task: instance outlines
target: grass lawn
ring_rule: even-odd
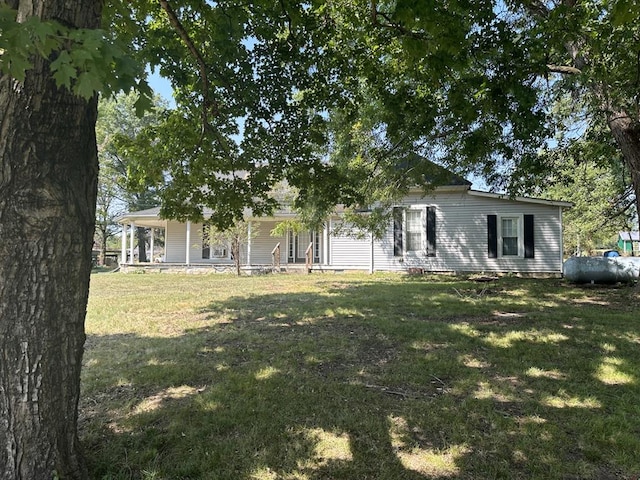
[[[81,437],[93,479],[395,479],[637,479],[640,474],[640,291],[634,287],[578,287],[557,279],[539,280],[504,278],[487,284],[461,278],[350,274],[274,275],[251,277],[145,274],[93,274],[87,318],[87,336],[80,409]]]

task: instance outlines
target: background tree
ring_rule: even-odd
[[[628,169],[616,144],[606,126],[585,119],[581,108],[576,109],[572,98],[566,98],[555,105],[554,110],[564,110],[562,116],[568,119],[569,128],[559,131],[551,145],[541,151],[540,155],[545,157],[545,162],[553,167],[540,185],[533,189],[533,193],[548,198],[560,198],[571,202],[575,205],[563,214],[565,255],[593,255],[595,248],[614,248],[619,231],[632,230],[637,224],[637,215],[635,205],[635,194]]]
[[[557,175],[562,178],[542,191],[542,196],[550,198],[560,198],[573,203],[573,207],[563,214],[564,247],[565,255],[593,255],[595,249],[602,248],[608,249],[615,248],[618,232],[632,230],[636,222],[633,194],[628,182],[622,180],[622,172],[618,169],[617,176],[615,170],[609,166],[598,165],[591,160],[576,161],[567,158]]]
[[[573,129],[571,122],[577,112],[553,109],[555,104],[569,95],[587,127],[582,133],[594,128],[607,133],[629,175],[637,206],[639,200],[640,145],[637,94],[638,88],[637,35],[640,19],[626,13],[633,2],[560,0],[549,2],[512,1],[504,2],[440,2],[436,4],[403,0],[397,2],[338,0],[326,5],[324,12],[334,20],[333,42],[350,61],[343,76],[344,98],[350,99],[331,110],[332,118],[342,119],[337,131],[343,138],[358,135],[364,125],[385,140],[384,151],[371,157],[363,148],[360,157],[375,167],[383,156],[401,165],[407,152],[415,152],[464,174],[473,173],[482,177],[494,188],[515,194],[530,192],[547,180],[554,167],[548,156],[540,154],[557,132]]]
[[[168,104],[159,97],[153,97],[153,106],[142,115],[136,113],[136,104],[140,95],[134,91],[128,93],[120,93],[111,98],[102,98],[99,103],[96,131],[99,148],[98,152],[101,171],[99,178],[98,191],[98,231],[102,233],[104,224],[110,222],[108,229],[112,232],[114,215],[125,210],[130,212],[146,209],[160,205],[160,201],[157,189],[146,183],[132,185],[130,165],[136,161],[134,157],[141,153],[130,147],[137,137],[147,127],[160,123]],[[136,234],[138,249],[138,258],[140,262],[147,262],[146,248],[147,232],[144,227],[137,227]],[[108,209],[104,209],[100,200],[104,194],[113,196]]]
[[[235,267],[237,275],[241,276],[241,268],[243,261],[243,256],[242,247],[248,244],[251,239],[256,237],[259,233],[259,222],[248,222],[244,220],[240,220],[235,222],[232,226],[222,230],[214,225],[205,223],[203,234],[203,243],[206,243],[209,248],[221,247],[225,249],[228,248]]]
[[[108,165],[104,164],[100,166],[98,179],[96,209],[95,242],[99,247],[98,265],[105,265],[105,259],[109,241],[117,232],[115,221],[119,208],[118,187],[114,180],[115,174],[111,170]]]

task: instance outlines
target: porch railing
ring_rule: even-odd
[[[313,242],[310,242],[305,252],[305,264],[307,273],[310,273],[312,269],[313,261]]]
[[[274,248],[271,253],[272,257],[272,266],[273,272],[280,272],[281,252],[280,242],[278,242]]]

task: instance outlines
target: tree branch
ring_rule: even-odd
[[[374,27],[386,28],[387,29],[394,30],[400,34],[414,38],[424,40],[428,39],[429,37],[422,32],[419,32],[408,29],[399,23],[392,20],[388,14],[377,10],[377,5],[376,0],[371,0],[370,14],[372,23]],[[378,17],[382,17],[387,23],[382,23],[378,21]]]
[[[208,121],[208,111],[210,107],[214,116],[217,116],[219,111],[218,104],[210,98],[209,89],[209,82],[207,72],[206,64],[202,55],[194,43],[186,30],[178,18],[176,13],[166,0],[159,0],[159,4],[167,14],[170,22],[195,59],[197,63],[201,78],[203,93],[203,107],[202,111],[203,123],[203,135]]]
[[[557,73],[572,75],[577,75],[583,73],[580,69],[573,67],[569,66],[559,65],[547,64],[546,66],[550,72]]]

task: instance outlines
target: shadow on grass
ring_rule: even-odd
[[[632,289],[579,289],[556,281],[538,282],[507,279],[487,285],[453,279],[434,283],[422,280],[352,282],[334,277],[319,281],[320,289],[307,293],[249,293],[221,301],[213,301],[199,314],[207,317],[207,327],[190,329],[172,338],[114,335],[88,338],[83,381],[82,434],[93,478],[330,479],[545,478],[628,478],[640,472],[640,412],[637,401],[640,391],[638,296]]]

